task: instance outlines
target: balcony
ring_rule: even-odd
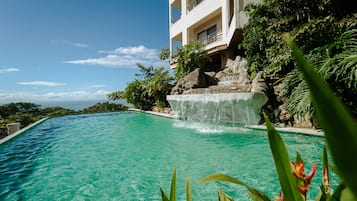
[[[192,1],[187,1],[187,12],[189,12],[195,8],[197,6],[205,0],[190,0]]]
[[[181,12],[180,14],[174,15],[173,15],[171,19],[171,23],[173,24],[180,20],[181,18]]]
[[[210,34],[205,37],[198,39],[198,42],[203,43],[201,44],[207,45],[213,43],[217,41],[220,41],[222,38],[222,33],[221,31],[219,32],[215,32]]]

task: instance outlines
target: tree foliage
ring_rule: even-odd
[[[162,48],[160,54],[159,53],[159,58],[164,61],[165,60],[169,59],[170,55],[170,51],[169,48]]]
[[[6,135],[6,124],[15,122],[19,122],[22,128],[41,119],[45,117],[52,117],[70,115],[86,114],[91,113],[110,112],[127,110],[127,106],[120,104],[111,103],[107,102],[103,103],[97,103],[97,104],[84,109],[80,111],[76,111],[74,110],[61,107],[51,107],[41,108],[41,105],[25,102],[20,102],[16,103],[11,103],[0,106],[0,138],[5,137]]]
[[[196,42],[194,43],[190,43],[183,46],[179,48],[178,49],[176,57],[177,64],[174,70],[175,70],[175,77],[176,81],[187,75],[195,69],[204,67],[204,66],[210,59],[207,52],[204,48],[204,45],[200,43]]]
[[[109,112],[113,112],[127,110],[128,108],[128,107],[121,104],[109,103],[110,102],[105,102],[103,103],[98,103],[94,105],[84,109],[79,112],[84,113],[92,113]]]
[[[127,103],[133,104],[136,108],[144,110],[150,110],[153,106],[164,107],[168,106],[168,103],[166,99],[166,95],[170,93],[172,86],[172,78],[168,70],[163,67],[155,68],[151,66],[150,67],[146,67],[138,63],[140,73],[136,74],[136,79],[128,84],[126,88],[122,91],[117,91],[107,95],[108,98],[112,100],[125,99]]]
[[[40,114],[41,110],[39,105],[33,103],[23,102],[20,102],[16,103],[11,103],[3,105],[0,106],[0,116],[3,118],[7,118],[11,115],[20,114],[25,114],[23,113],[29,114],[35,116]]]
[[[249,71],[253,75],[259,71],[263,71],[265,76],[279,82],[283,81],[284,94],[288,99],[288,109],[293,115],[314,117],[314,113],[306,85],[296,69],[296,64],[291,55],[291,51],[284,41],[284,39],[288,34],[294,39],[303,52],[312,62],[316,66],[317,70],[330,85],[334,89],[335,93],[344,99],[344,102],[352,111],[356,106],[357,101],[355,71],[356,73],[356,43],[356,34],[353,30],[357,28],[357,8],[355,4],[351,4],[347,1],[327,0],[297,1],[299,0],[265,0],[261,3],[247,5],[246,10],[249,16],[249,20],[243,29],[244,38],[242,46],[245,50],[246,55],[249,65]],[[342,11],[341,8],[349,8]]]

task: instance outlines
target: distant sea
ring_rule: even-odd
[[[61,107],[78,111],[94,105],[98,103],[110,102],[111,103],[127,105],[124,100],[113,101],[103,100],[84,100],[80,101],[76,100],[78,101],[55,101],[41,102],[35,103],[41,105],[42,108],[51,107]]]

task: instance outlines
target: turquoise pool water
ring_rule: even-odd
[[[224,173],[238,178],[260,189],[273,199],[280,191],[265,131],[219,126],[210,126],[202,124],[175,120],[134,112],[123,112],[121,113],[69,116],[49,119],[13,140],[0,146],[0,200],[160,200],[160,187],[169,192],[172,171],[175,163],[177,167],[177,174],[178,200],[185,200],[185,178],[190,175],[195,200],[216,200],[218,188],[222,188],[233,197],[242,200],[247,200],[247,192],[244,188],[232,185],[215,183],[199,184],[201,178],[212,173]],[[291,156],[295,156],[296,151],[300,152],[306,162],[306,167],[311,168],[313,161],[320,161],[323,139],[319,137],[314,137],[301,135],[283,134],[283,138],[287,142]],[[315,195],[321,180],[321,163],[318,163],[318,169],[317,176],[313,179],[312,194]]]

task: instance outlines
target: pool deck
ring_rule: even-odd
[[[32,124],[28,125],[28,126],[21,129],[16,132],[1,139],[0,140],[0,145],[18,136],[24,132],[39,124],[48,119],[48,117],[44,117],[46,118],[43,118],[39,120]]]
[[[294,133],[308,135],[318,136],[323,137],[324,135],[323,131],[321,130],[312,129],[308,128],[304,128],[288,127],[276,127],[275,129],[278,131],[290,133]],[[138,109],[133,108],[129,108],[129,111],[133,111],[146,113],[148,114],[155,115],[168,118],[174,118],[174,116],[170,114],[156,112],[150,111],[145,111]],[[266,126],[264,125],[248,125],[244,127],[262,130],[266,130]]]

